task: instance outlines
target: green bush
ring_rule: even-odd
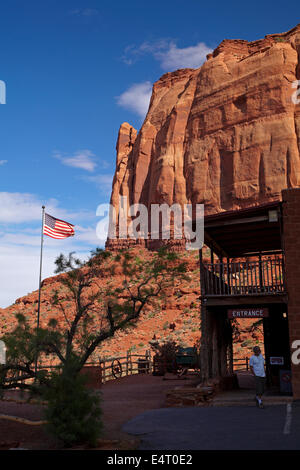
[[[71,371],[62,371],[62,373],[53,373],[50,387],[44,390],[44,396],[48,403],[45,413],[48,431],[62,442],[67,447],[81,443],[87,443],[93,446],[97,446],[97,439],[101,436],[102,427],[100,402],[100,398],[85,387],[86,379],[83,375],[76,374]]]

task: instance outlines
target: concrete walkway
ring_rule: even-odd
[[[254,399],[255,395],[255,380],[250,371],[239,371],[237,374],[239,389],[220,392],[213,398],[211,405],[214,406],[251,406],[255,407],[256,403]],[[273,389],[266,389],[263,399],[264,404],[267,406],[272,405],[280,405],[278,404],[286,405],[292,402],[292,396],[286,396],[279,393],[279,388]]]
[[[211,406],[249,406],[256,407],[256,401],[254,400],[255,394],[255,390],[242,389],[238,390],[234,390],[220,392],[212,399]],[[293,400],[291,396],[287,396],[271,393],[266,392],[263,397],[263,402],[265,406],[276,405],[286,405]]]
[[[290,450],[300,450],[300,405],[284,405],[270,406],[263,409],[242,406],[230,407],[177,408],[166,408],[148,411],[137,416],[122,427],[124,432],[137,436],[141,439],[140,449],[163,450]]]

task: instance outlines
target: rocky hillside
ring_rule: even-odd
[[[123,356],[129,350],[143,353],[150,348],[149,342],[154,338],[161,342],[172,340],[183,346],[192,346],[200,342],[200,309],[199,256],[197,252],[182,252],[180,257],[188,263],[188,272],[189,280],[178,283],[170,290],[165,298],[154,302],[146,308],[136,327],[127,331],[121,331],[116,333],[114,338],[106,341],[102,346],[97,349],[94,359],[101,357]],[[41,295],[41,315],[40,320],[41,326],[46,327],[50,319],[54,318],[58,320],[61,330],[68,327],[63,313],[52,301],[53,293],[57,290],[59,299],[63,304],[67,315],[72,315],[72,305],[65,301],[66,291],[65,287],[60,283],[60,275],[43,280]],[[33,329],[36,325],[38,290],[30,294],[16,300],[15,304],[5,309],[0,310],[0,336],[4,333],[12,330],[17,323],[15,315],[21,313],[26,317]],[[261,342],[261,334],[257,332],[249,332],[251,321],[244,320],[240,329],[237,333],[235,343],[236,357],[245,357],[251,352],[251,348],[257,341]],[[135,248],[131,250],[141,258],[145,259],[154,255],[145,248]],[[113,284],[121,286],[123,278],[122,270],[117,270],[114,275]],[[107,283],[107,278],[103,276],[97,280],[98,287]],[[101,316],[101,311],[94,321],[100,324]]]
[[[268,35],[263,39],[252,42],[241,40],[225,40],[207,57],[207,61],[198,69],[183,69],[163,75],[154,85],[148,113],[139,133],[128,123],[121,124],[117,145],[117,158],[111,200],[118,213],[119,195],[127,196],[129,204],[142,203],[149,208],[152,203],[204,203],[206,213],[210,214],[222,211],[247,207],[278,199],[283,188],[300,186],[300,107],[293,104],[292,95],[295,91],[291,84],[300,78],[300,25],[285,33]],[[108,241],[109,248],[120,245],[115,240]]]

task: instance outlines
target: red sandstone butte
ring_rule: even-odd
[[[148,113],[139,132],[127,123],[121,124],[117,147],[117,162],[112,191],[111,202],[117,208],[119,195],[127,195],[129,204],[142,203],[149,207],[153,203],[204,203],[207,214],[252,206],[281,198],[281,189],[300,186],[300,163],[299,158],[300,136],[300,106],[294,104],[291,98],[293,93],[292,82],[300,79],[300,24],[286,33],[268,35],[263,39],[252,42],[241,40],[225,40],[207,57],[207,61],[198,69],[183,69],[163,75],[154,85]],[[109,248],[119,247],[124,241],[109,240],[107,244]]]

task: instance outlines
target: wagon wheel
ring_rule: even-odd
[[[10,370],[4,378],[4,382],[10,386],[15,383],[19,380],[19,371],[15,370]]]
[[[180,377],[185,376],[183,375],[187,375],[188,369],[187,367],[180,366],[180,367],[177,372],[177,376]]]
[[[112,373],[113,375],[116,379],[121,377],[122,375],[122,368],[121,364],[119,360],[115,359],[112,363],[111,365]]]

